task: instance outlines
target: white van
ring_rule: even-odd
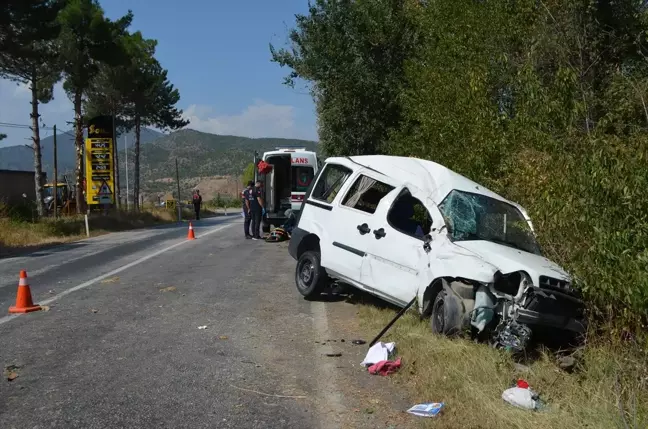
[[[263,226],[264,231],[269,230],[271,225],[276,227],[282,225],[288,217],[286,213],[290,208],[296,216],[301,209],[306,192],[319,169],[319,163],[316,152],[309,151],[302,147],[279,147],[274,150],[263,153],[261,160],[271,165],[272,169],[265,174],[259,173],[258,178],[264,184],[264,199],[266,207],[266,215]]]

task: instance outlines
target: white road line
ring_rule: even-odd
[[[48,299],[38,302],[39,305],[47,305],[71,293],[85,288],[139,264],[175,248],[193,241],[188,240],[184,240],[150,254],[102,275],[78,285],[64,291]],[[203,232],[197,236],[197,239],[220,231],[236,224],[237,223],[228,223],[228,224]],[[14,314],[0,318],[0,325],[22,315],[23,314]]]

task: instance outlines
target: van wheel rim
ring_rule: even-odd
[[[302,265],[300,271],[300,279],[302,284],[307,287],[309,286],[312,280],[313,276],[313,271],[314,271],[312,262],[308,260],[307,260],[302,263]]]

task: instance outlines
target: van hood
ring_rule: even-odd
[[[534,285],[539,286],[539,276],[547,276],[556,279],[567,281],[571,281],[569,274],[564,271],[561,267],[552,261],[544,257],[500,244],[488,241],[479,240],[477,241],[464,241],[454,242],[454,244],[462,248],[470,251],[483,260],[497,268],[502,274],[506,274],[517,271],[525,271],[531,278]]]

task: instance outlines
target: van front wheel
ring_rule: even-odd
[[[307,251],[302,254],[298,260],[296,267],[295,280],[297,288],[301,295],[307,298],[312,298],[320,294],[323,290],[326,284],[327,274],[320,264],[320,253],[316,251]]]

